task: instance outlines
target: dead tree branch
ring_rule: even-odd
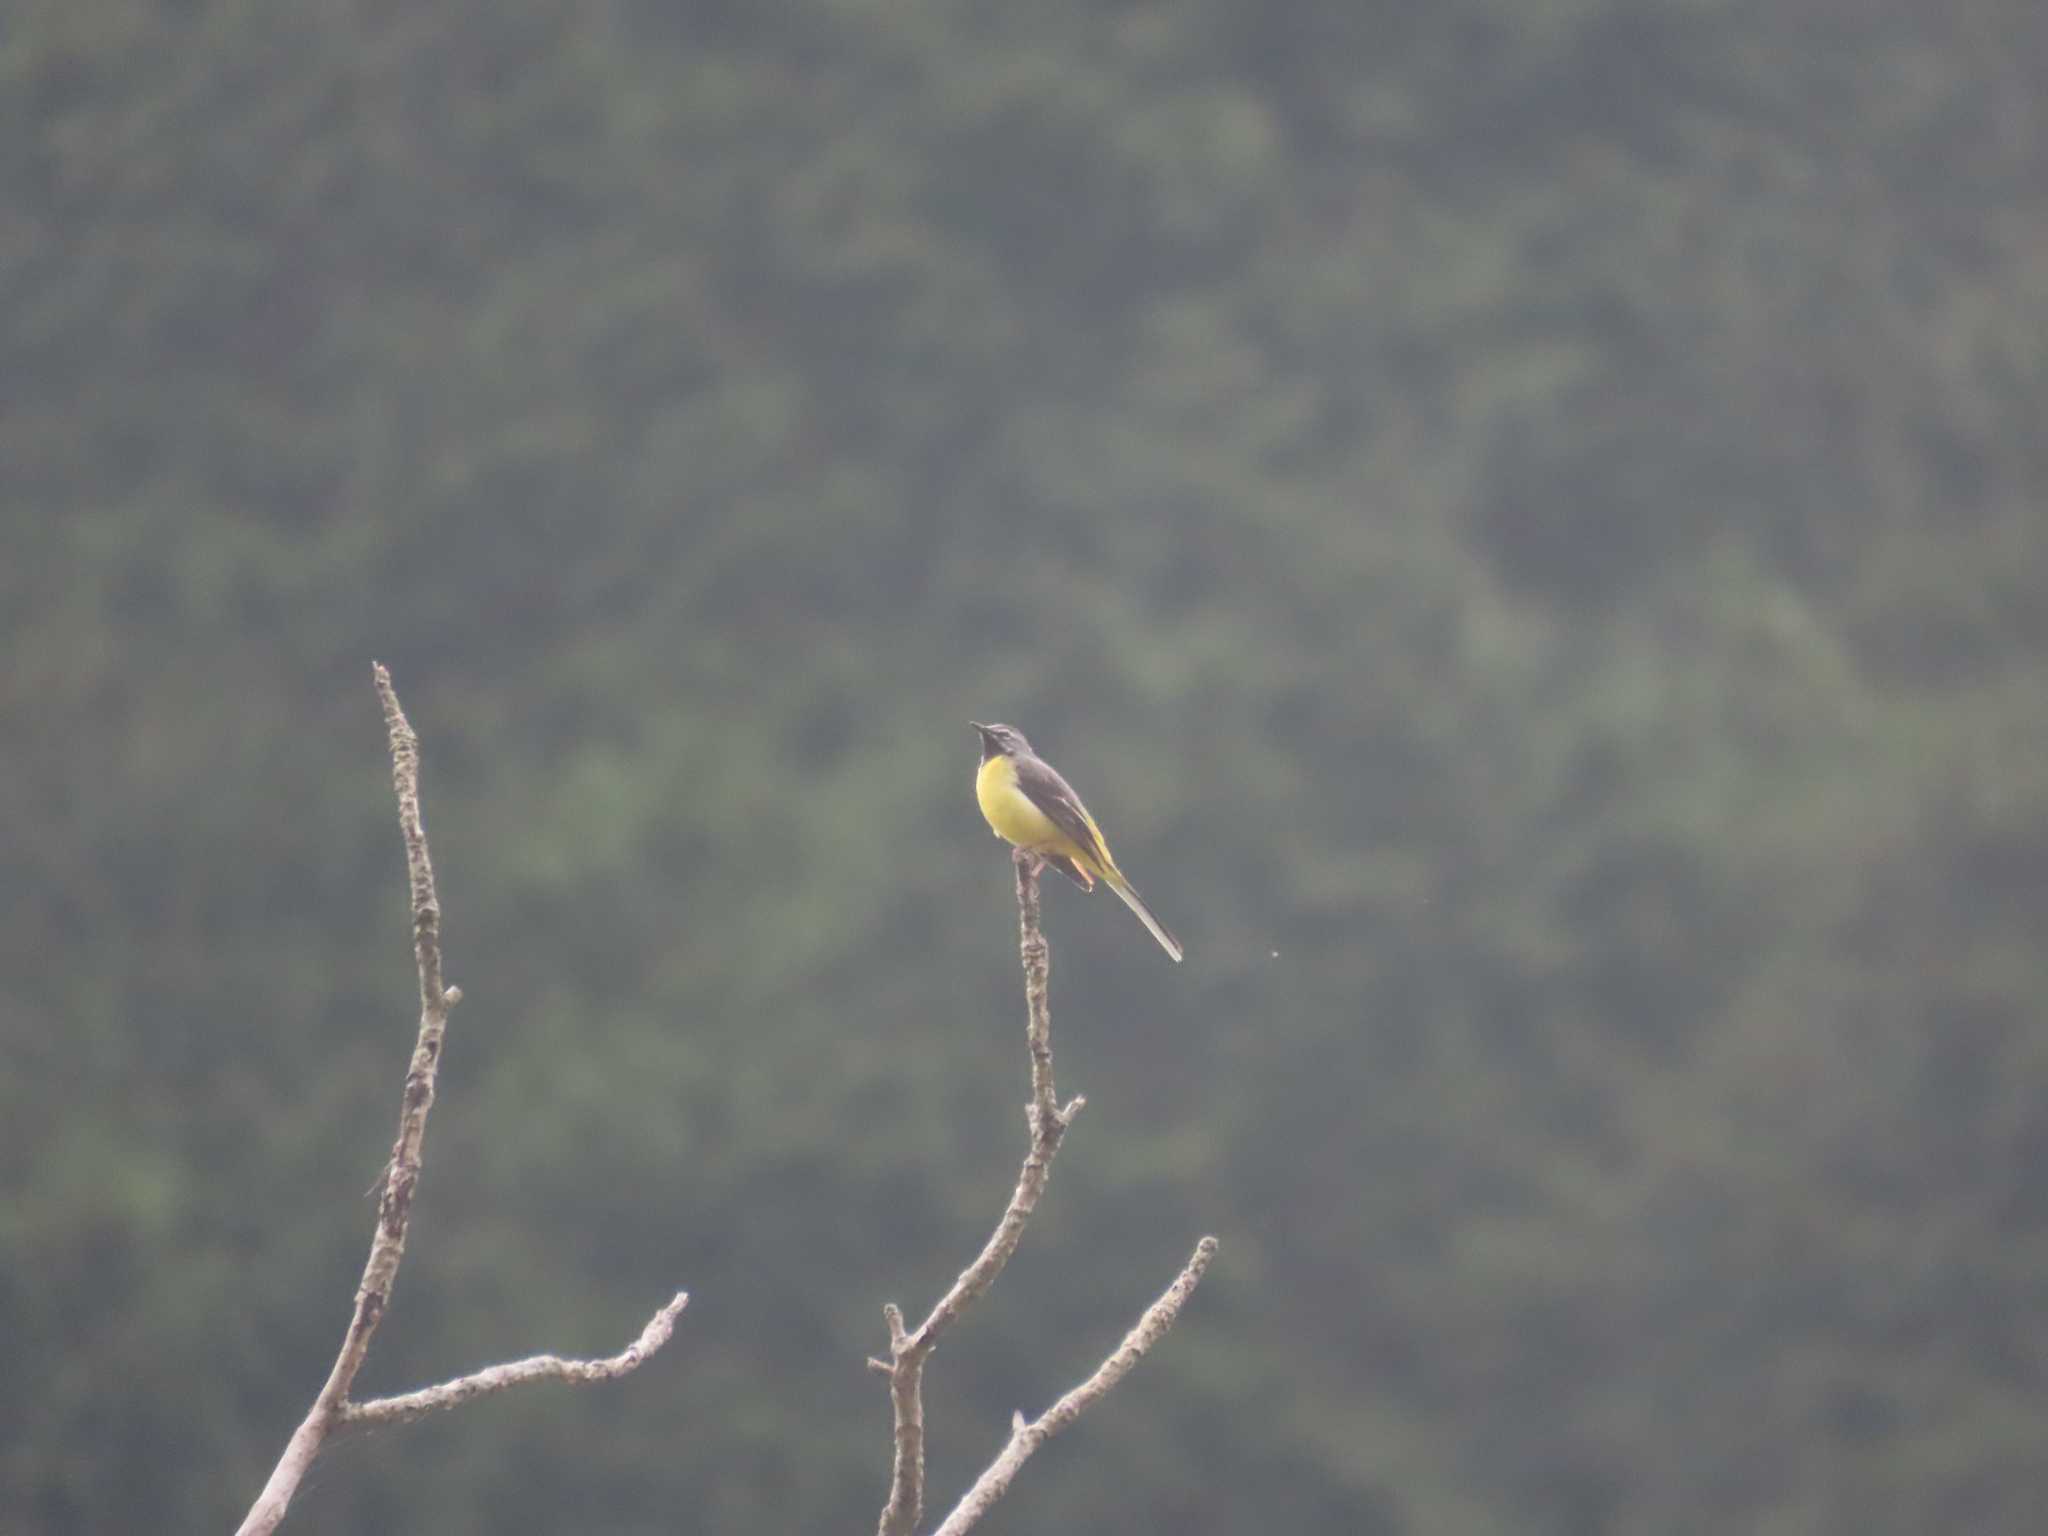
[[[890,1337],[890,1359],[869,1359],[869,1367],[889,1378],[894,1425],[891,1485],[878,1525],[878,1536],[912,1536],[922,1518],[925,1487],[925,1430],[922,1396],[923,1368],[940,1338],[993,1283],[1016,1249],[1049,1180],[1051,1164],[1072,1121],[1085,1102],[1080,1096],[1061,1107],[1055,1091],[1049,1015],[1049,950],[1042,931],[1038,880],[1043,866],[1036,857],[1020,849],[1014,854],[1032,1098],[1026,1109],[1030,1140],[1017,1185],[993,1234],[972,1264],[962,1273],[915,1330],[906,1330],[901,1310],[892,1303],[883,1309]],[[963,1516],[967,1502],[948,1517],[948,1530],[965,1530],[1003,1495],[1015,1471],[1036,1447],[1114,1385],[1169,1326],[1216,1250],[1215,1239],[1204,1237],[1188,1267],[1104,1366],[1035,1424],[1018,1430],[1036,1434],[997,1480],[991,1481],[1017,1444],[1017,1438],[968,1496],[983,1495],[975,1513]]]
[[[650,1319],[639,1337],[621,1353],[607,1358],[584,1360],[545,1355],[495,1365],[451,1381],[409,1393],[342,1405],[336,1428],[342,1429],[404,1423],[533,1381],[554,1379],[578,1383],[606,1381],[628,1374],[669,1341],[677,1318],[688,1301],[687,1293],[680,1293]]]
[[[687,1296],[680,1293],[650,1321],[638,1341],[609,1360],[579,1362],[544,1356],[500,1366],[421,1392],[356,1405],[348,1395],[388,1304],[405,1245],[428,1115],[433,1105],[448,1013],[461,997],[459,988],[443,985],[440,939],[440,909],[420,810],[418,740],[402,710],[386,668],[375,663],[373,676],[386,721],[400,824],[407,860],[421,1009],[418,1037],[404,1085],[398,1131],[382,1183],[377,1224],[347,1331],[330,1374],[238,1530],[238,1536],[268,1536],[281,1522],[297,1489],[331,1433],[345,1425],[402,1421],[528,1380],[556,1377],[574,1380],[602,1380],[629,1372],[667,1341]]]
[[[932,1536],[957,1536],[977,1525],[1004,1494],[1020,1467],[1041,1445],[1072,1423],[1082,1412],[1111,1390],[1172,1326],[1183,1306],[1198,1284],[1219,1247],[1213,1235],[1201,1238],[1185,1267],[1168,1289],[1147,1309],[1119,1346],[1088,1379],[1066,1393],[1037,1419],[1026,1423],[1021,1413],[1014,1416],[1010,1441],[936,1530]]]

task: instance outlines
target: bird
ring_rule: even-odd
[[[1091,892],[1098,877],[1132,910],[1175,963],[1182,961],[1184,949],[1118,867],[1095,820],[1065,779],[1036,753],[1021,731],[1009,725],[969,722],[980,735],[982,756],[975,783],[979,807],[995,834],[1059,870],[1083,889]]]

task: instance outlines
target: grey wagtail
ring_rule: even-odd
[[[1183,947],[1158,919],[1117,866],[1094,818],[1060,774],[1036,754],[1022,733],[1008,725],[970,722],[980,734],[982,757],[976,780],[977,801],[992,830],[1015,846],[1036,855],[1089,892],[1099,877],[1139,918],[1175,963],[1183,959]]]

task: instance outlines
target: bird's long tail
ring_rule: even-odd
[[[1184,952],[1180,943],[1153,913],[1135,888],[1119,874],[1103,871],[1103,880],[1143,923],[1174,962],[1182,962]]]

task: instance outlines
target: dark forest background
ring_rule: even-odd
[[[421,735],[456,1012],[410,1256],[363,1386],[396,1391],[533,1349],[609,1353],[677,1286],[695,1297],[670,1350],[622,1385],[533,1392],[335,1448],[292,1511],[294,1532],[865,1531],[887,1478],[880,1303],[923,1308],[985,1236],[1016,1173],[1026,1088],[1009,867],[972,805],[973,717],[1019,723],[1085,793],[1189,955],[1176,969],[1108,897],[1048,891],[1062,1087],[1090,1098],[1018,1262],[932,1365],[933,1497],[944,1508],[1007,1432],[1095,1363],[1206,1230],[1224,1254],[1162,1351],[1024,1474],[993,1530],[1210,1533],[2033,1532],[2048,1488],[2048,9],[2034,0],[1499,0],[1094,4],[15,0],[0,28],[0,1517],[10,1536],[231,1527],[326,1372],[357,1280],[416,1015],[401,857],[370,660],[388,663]]]

